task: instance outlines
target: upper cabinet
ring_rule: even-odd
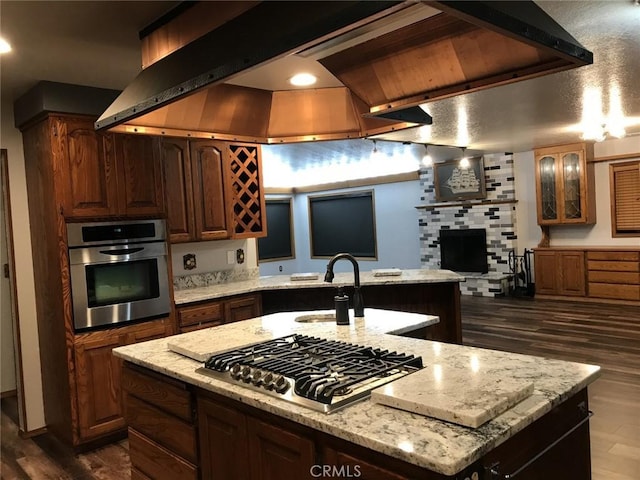
[[[593,152],[593,143],[578,143],[567,145],[543,148],[534,150],[535,160],[537,207],[538,225],[577,224],[592,224],[596,221]]]
[[[67,218],[76,218],[122,216],[148,216],[159,215],[164,212],[164,194],[162,190],[162,172],[160,158],[160,140],[152,137],[130,135],[97,133],[94,129],[92,118],[57,116],[52,119],[52,131],[54,162],[54,174],[57,180],[61,213]]]
[[[164,138],[162,145],[162,154],[166,181],[165,185],[168,223],[172,243],[234,238],[260,237],[267,234],[264,219],[264,195],[261,176],[260,149],[259,145],[240,144],[209,140],[188,141],[175,138]]]

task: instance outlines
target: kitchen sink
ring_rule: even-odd
[[[299,316],[295,318],[295,321],[301,323],[307,323],[330,322],[336,322],[335,313],[320,313],[316,314],[308,314]]]

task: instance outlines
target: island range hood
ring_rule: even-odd
[[[98,130],[191,137],[242,140],[264,144],[368,137],[431,123],[431,117],[419,106],[432,101],[553,73],[593,63],[592,54],[533,2],[465,1],[426,2],[364,1],[269,1],[261,2],[205,2],[181,13],[192,18],[179,24],[178,16],[171,26],[174,30],[197,24],[202,34],[146,67],[94,124]],[[268,66],[289,55],[316,60],[339,80],[339,87],[269,90],[233,83],[243,73]],[[215,9],[218,15],[204,15],[195,8]]]

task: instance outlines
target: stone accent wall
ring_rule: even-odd
[[[459,229],[486,228],[489,275],[493,274],[491,280],[492,288],[482,288],[488,281],[481,281],[481,275],[473,275],[461,289],[465,294],[483,294],[493,296],[507,292],[494,292],[496,282],[504,284],[495,277],[495,273],[509,275],[508,255],[510,251],[517,248],[515,203],[492,204],[491,201],[515,200],[515,184],[512,154],[493,154],[484,156],[485,185],[487,194],[486,199],[471,201],[465,206],[445,206],[430,210],[420,210],[419,220],[420,230],[420,251],[422,268],[435,269],[440,268],[440,256],[439,233],[440,229]],[[427,205],[436,203],[432,168],[423,168],[420,172],[420,180],[423,192],[420,204]],[[472,287],[473,281],[482,283],[482,287]],[[454,204],[460,202],[448,202]],[[484,204],[473,204],[477,202]]]

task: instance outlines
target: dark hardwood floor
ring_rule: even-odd
[[[467,345],[600,365],[602,374],[589,388],[590,409],[595,413],[591,420],[592,480],[636,480],[640,478],[640,306],[615,305],[516,298],[497,299],[462,296],[463,343]]]
[[[595,364],[602,366],[602,376],[589,387],[590,408],[595,412],[591,425],[593,480],[637,480],[640,476],[640,307],[632,306],[510,298],[499,299],[462,296],[463,342],[467,345]],[[5,398],[2,403],[2,479],[126,480],[130,478],[127,442],[123,441],[80,455],[75,455],[46,434],[26,441],[20,438],[13,420],[15,403]]]

